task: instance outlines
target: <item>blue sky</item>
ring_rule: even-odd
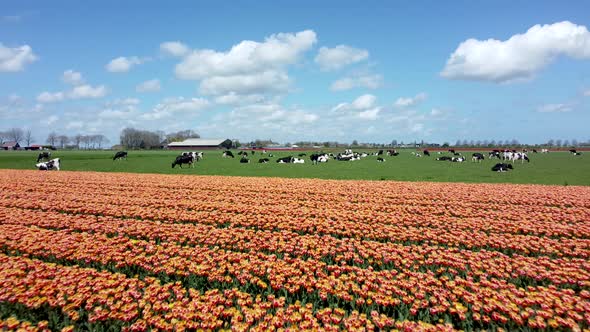
[[[302,140],[381,142],[422,140],[439,143],[460,140],[517,140],[528,143],[542,143],[549,139],[590,140],[587,125],[590,119],[590,2],[472,1],[382,1],[354,2],[280,1],[196,2],[104,1],[92,3],[76,1],[4,1],[0,9],[0,130],[16,127],[32,129],[37,142],[44,142],[50,130],[69,135],[103,133],[115,144],[121,129],[128,127],[169,132],[191,128],[207,138],[270,139],[284,143]]]

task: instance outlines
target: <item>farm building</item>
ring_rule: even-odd
[[[2,144],[2,149],[7,150],[16,150],[20,148],[20,144],[14,141],[8,141]]]
[[[167,147],[168,149],[179,150],[184,150],[207,149],[215,149],[230,148],[232,145],[232,140],[228,139],[202,139],[187,139],[181,142],[173,142],[168,144]]]

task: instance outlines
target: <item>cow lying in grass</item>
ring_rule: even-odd
[[[513,167],[511,164],[503,163],[498,163],[492,167],[492,171],[501,172],[505,172],[509,170],[513,169]]]
[[[55,170],[59,171],[60,169],[60,160],[59,158],[55,158],[46,162],[41,162],[36,164],[35,166],[40,170]]]

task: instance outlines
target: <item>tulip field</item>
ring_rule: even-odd
[[[84,172],[46,172],[19,170],[0,170],[0,329],[28,331],[139,331],[158,330],[271,331],[275,330],[372,331],[385,330],[422,331],[485,330],[497,331],[590,330],[590,187],[570,186],[333,180]]]

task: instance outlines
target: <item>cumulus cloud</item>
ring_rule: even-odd
[[[160,44],[160,51],[165,54],[168,55],[177,57],[181,57],[187,54],[190,50],[186,45],[178,41],[174,41],[170,42],[165,42]]]
[[[142,114],[141,118],[145,120],[156,120],[166,118],[178,113],[188,113],[201,111],[209,106],[210,102],[203,98],[192,98],[177,97],[173,98],[166,98],[155,106],[151,112]]]
[[[229,93],[224,95],[217,96],[214,100],[216,104],[225,105],[241,105],[258,103],[264,100],[265,98],[262,94],[254,94],[240,95],[233,92]]]
[[[395,106],[399,108],[410,107],[414,106],[423,101],[427,98],[427,94],[422,92],[413,97],[402,97],[398,98],[394,104]]]
[[[80,85],[84,83],[84,81],[81,73],[79,72],[74,71],[70,69],[63,72],[62,80],[66,83],[72,85]]]
[[[143,59],[136,56],[130,57],[119,57],[112,60],[104,67],[110,72],[117,73],[121,73],[128,72],[133,66],[138,65],[144,63],[147,59]]]
[[[94,87],[88,84],[74,86],[72,90],[64,92],[44,92],[40,93],[37,97],[37,101],[43,103],[51,103],[60,102],[65,100],[82,99],[92,99],[104,97],[108,93],[107,88],[103,85],[98,86]]]
[[[381,110],[380,106],[375,108],[371,109],[364,111],[363,111],[358,114],[359,118],[369,120],[376,120]]]
[[[38,60],[38,56],[34,54],[32,49],[29,45],[25,45],[12,48],[4,46],[1,42],[0,44],[0,72],[18,72],[24,70],[26,65]]]
[[[537,108],[537,111],[543,113],[559,113],[568,112],[572,110],[572,105],[568,104],[558,103],[556,104],[548,104],[542,105]]]
[[[270,70],[256,73],[228,76],[215,76],[202,80],[199,89],[199,93],[207,95],[225,95],[230,93],[247,94],[254,94],[270,92],[284,92],[288,89],[290,81],[287,73],[280,71]]]
[[[321,47],[318,54],[315,58],[315,62],[319,65],[322,70],[336,70],[348,65],[356,63],[368,59],[369,53],[367,50],[355,48],[345,45],[339,45],[333,48]]]
[[[546,25],[536,25],[527,30],[524,34],[517,34],[504,41],[493,39],[483,40],[469,39],[461,43],[448,59],[445,68],[440,73],[442,77],[452,79],[488,81],[497,83],[531,79],[538,72],[552,62],[558,56],[563,55],[578,59],[590,59],[590,34],[585,26],[575,24],[567,21]]]
[[[295,63],[304,52],[311,48],[316,41],[316,33],[310,30],[294,33],[281,33],[269,36],[264,42],[258,42],[246,40],[234,46],[227,52],[219,52],[207,49],[203,50],[195,50],[185,57],[175,68],[176,76],[181,79],[198,80],[214,76],[230,76],[247,74],[279,67]]]
[[[382,75],[374,74],[376,75],[362,75],[342,78],[333,82],[330,88],[333,91],[342,91],[349,90],[355,88],[361,88],[376,89],[382,86],[383,82],[383,78]]]
[[[155,92],[160,91],[161,87],[160,82],[158,79],[153,79],[141,83],[136,87],[136,91],[139,92],[143,93],[150,92]]]
[[[52,115],[46,118],[42,118],[40,122],[45,125],[51,125],[55,123],[59,120],[59,117],[55,115]]]

